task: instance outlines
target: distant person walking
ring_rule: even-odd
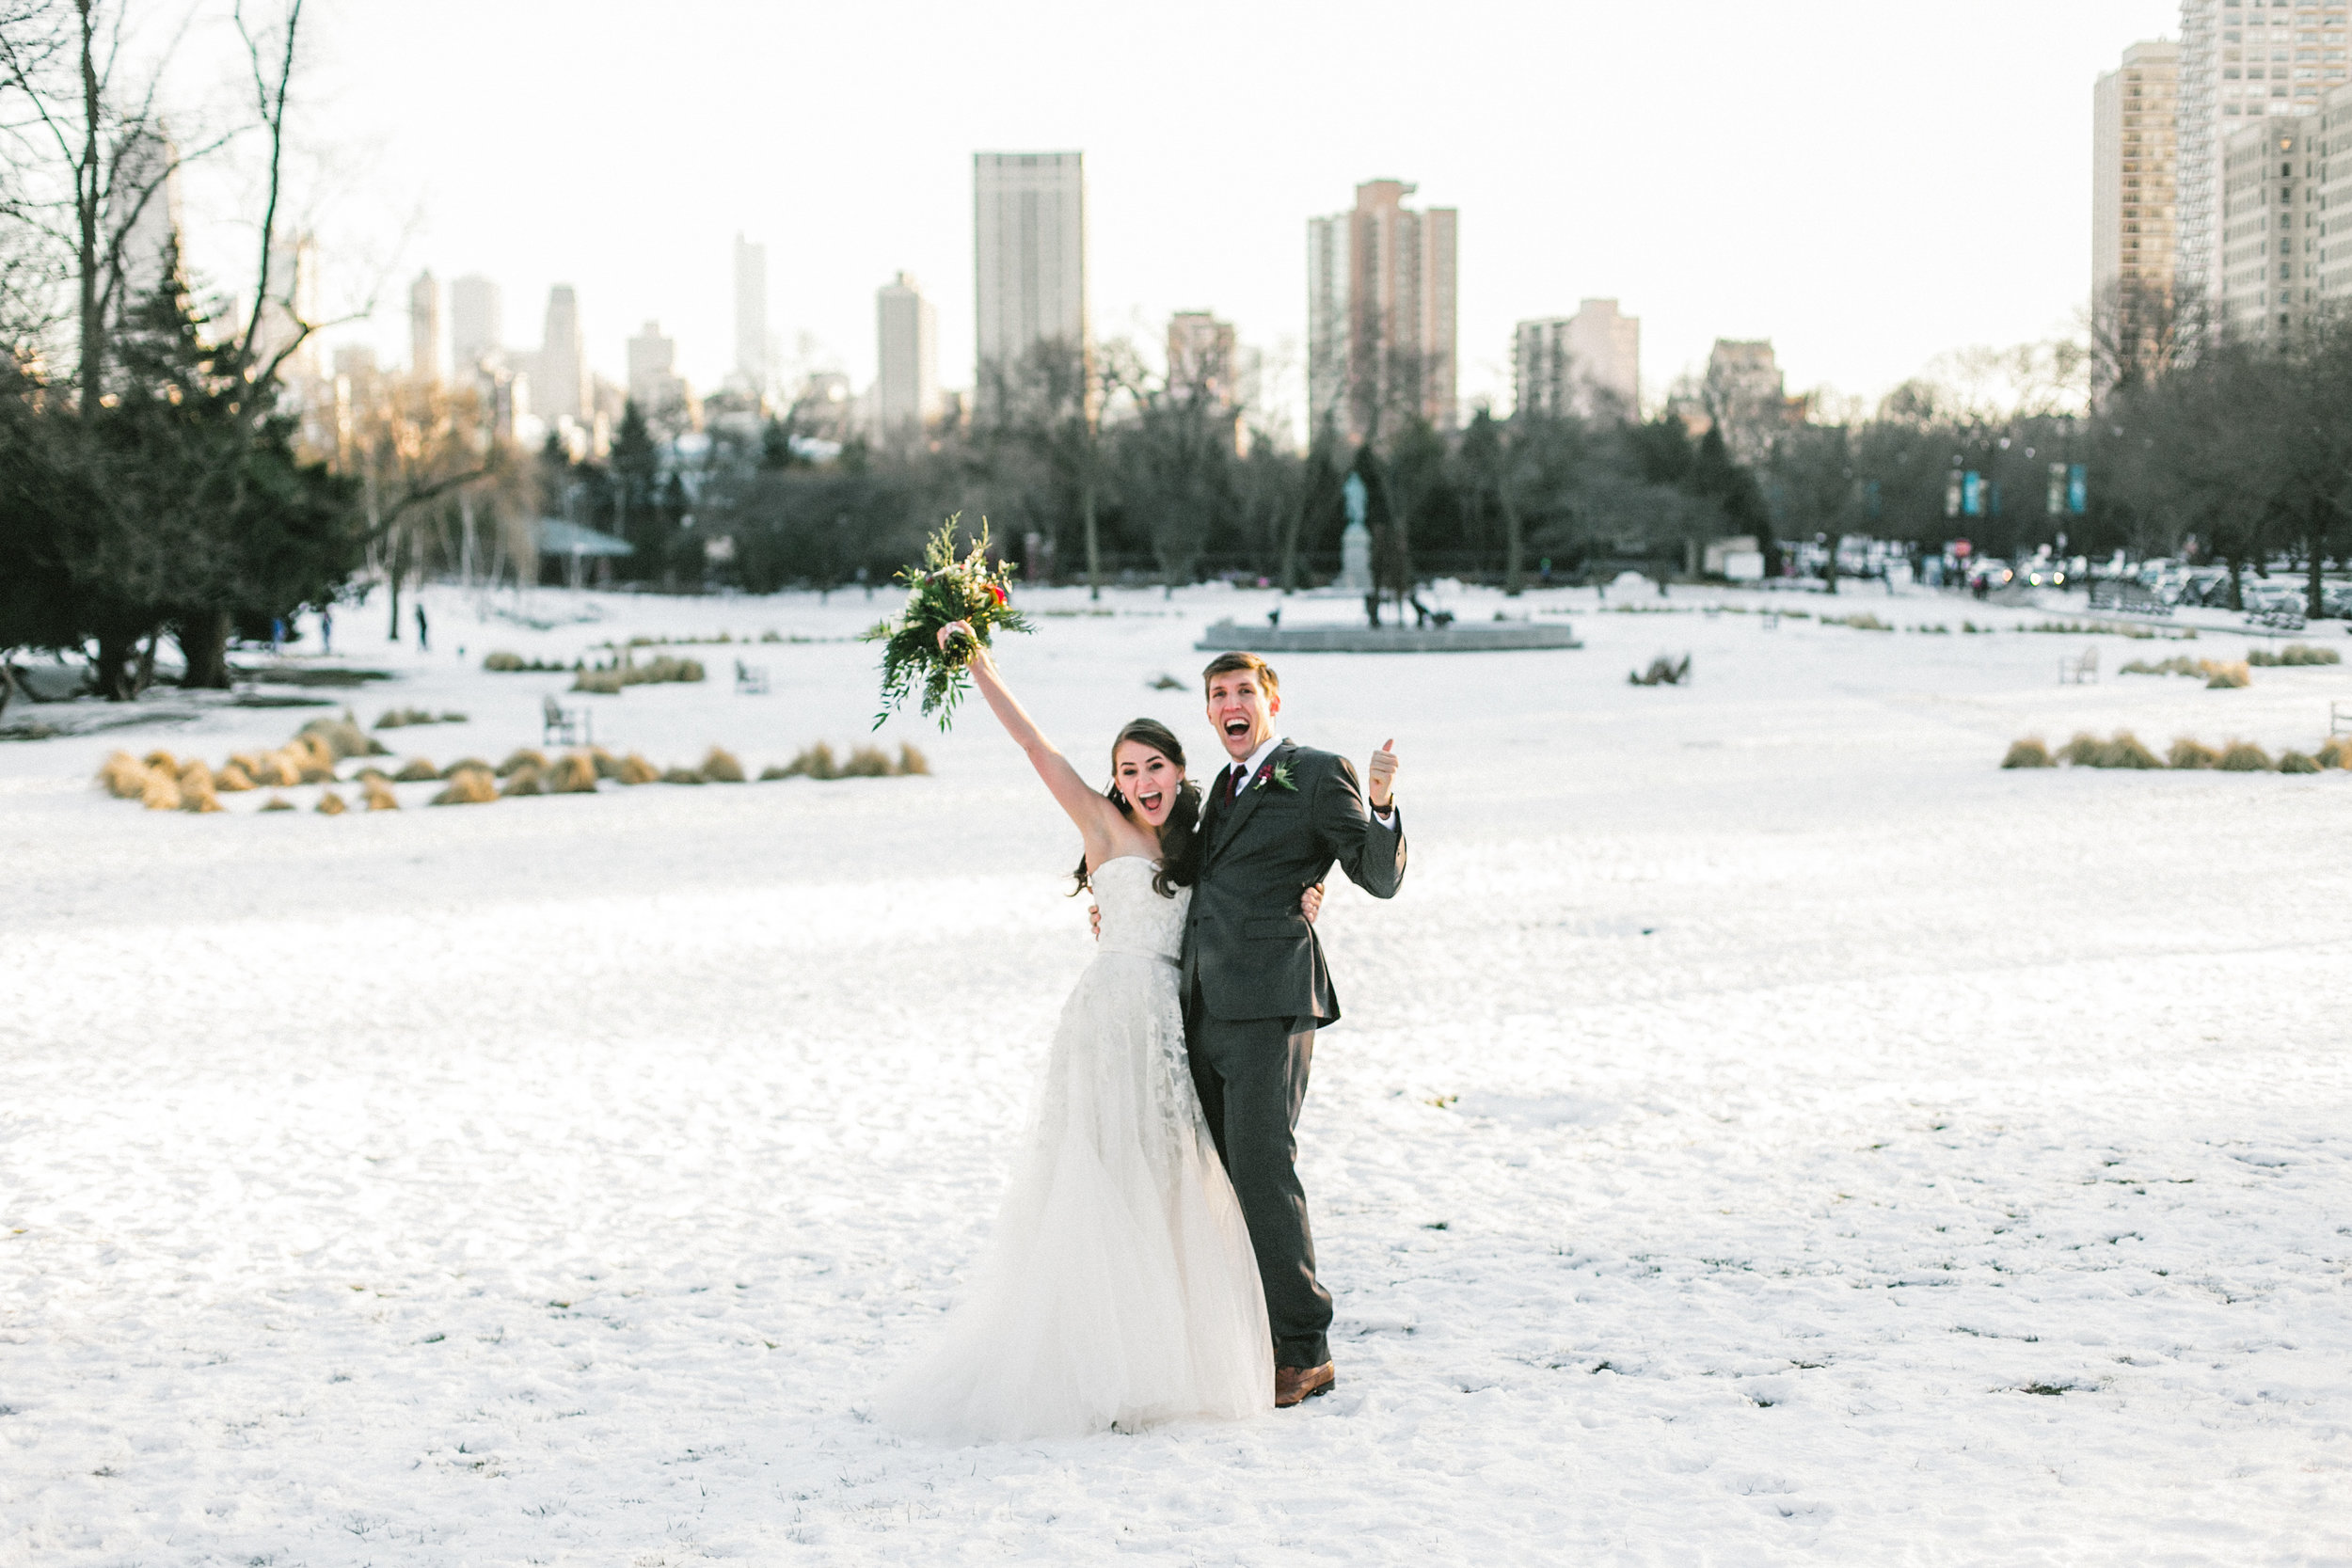
[[[322,645],[324,653],[331,656],[333,623],[331,609],[323,607],[320,613]]]
[[[429,650],[429,629],[427,614],[421,603],[415,606],[414,614],[418,644],[421,652]]]

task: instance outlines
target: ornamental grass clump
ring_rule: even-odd
[[[449,765],[439,776],[446,780],[452,780],[466,772],[477,771],[495,776],[491,766],[485,759],[469,757]]]
[[[227,793],[239,793],[253,790],[256,786],[255,782],[238,761],[233,759],[227,763],[215,777],[215,786],[219,791]]]
[[[497,776],[504,778],[527,768],[536,771],[544,771],[549,764],[544,753],[534,749],[520,748],[508,755],[494,770]]]
[[[930,770],[927,758],[923,752],[910,745],[901,744],[898,761],[898,772],[902,775],[929,775]]]
[[[393,777],[396,782],[407,783],[429,782],[440,778],[440,772],[426,759],[420,757],[409,760]]]
[[[2242,660],[2233,662],[2205,661],[2203,668],[2208,689],[2232,689],[2248,687],[2251,682],[2248,663]]]
[[[1661,654],[1655,657],[1646,671],[1642,673],[1629,673],[1629,683],[1639,686],[1653,687],[1661,684],[1680,685],[1690,677],[1691,657],[1687,654],[1677,662]]]
[[[1010,564],[989,565],[990,532],[985,516],[969,552],[959,559],[953,546],[960,513],[951,515],[927,544],[923,564],[901,569],[897,578],[908,586],[909,595],[898,617],[879,623],[866,633],[864,641],[883,642],[881,698],[873,727],[878,729],[920,687],[922,716],[935,716],[943,733],[950,727],[955,708],[970,689],[966,669],[976,650],[960,635],[944,649],[939,645],[939,632],[959,621],[968,624],[981,647],[990,646],[997,632],[1033,632],[1031,623],[1009,605]]]
[[[2098,759],[2103,752],[2105,744],[2088,732],[2077,732],[2058,753],[2059,759],[2071,766],[2099,766]]]
[[[2155,662],[2136,658],[2120,666],[2118,673],[2123,674],[2138,674],[2201,676],[2205,673],[2204,661],[2192,660],[2185,656],[2174,656]]]
[[[2313,759],[2324,768],[2352,768],[2352,739],[2332,736],[2320,747]]]
[[[2275,654],[2262,649],[2249,652],[2247,661],[2250,666],[2263,667],[2335,665],[2341,662],[2340,652],[2333,648],[2295,641]]]
[[[739,784],[746,782],[746,776],[739,758],[714,744],[709,750],[700,765],[699,771],[705,780],[712,783]]]
[[[2234,740],[2226,744],[2215,767],[2220,771],[2275,771],[2275,765],[2269,754],[2255,743]]]
[[[2175,739],[2169,752],[2167,765],[2173,769],[2210,769],[2219,761],[2219,752],[2187,736]]]
[[[274,795],[258,809],[262,813],[291,812],[298,809],[282,796]]]
[[[2285,774],[2314,774],[2322,771],[2322,765],[2312,756],[2296,750],[2289,750],[2282,752],[2278,759],[2277,771]]]
[[[149,769],[144,763],[125,752],[119,751],[111,754],[99,771],[98,783],[111,795],[118,799],[137,800],[143,796]]]
[[[854,749],[841,768],[840,776],[846,778],[890,777],[894,770],[891,759],[885,752],[871,746],[861,746]]]
[[[838,765],[829,745],[820,741],[801,751],[780,776],[787,778],[803,777],[819,780],[830,780],[839,776]]]
[[[372,778],[362,781],[362,798],[365,809],[371,812],[399,810],[399,804],[396,795],[386,782],[379,778]]]
[[[2163,768],[2165,764],[2130,731],[2119,731],[2100,750],[2099,755],[2091,765],[2098,768],[2134,769],[2154,769]]]
[[[595,761],[584,752],[573,752],[563,756],[546,776],[546,787],[550,794],[596,793],[599,779],[599,772]]]
[[[698,770],[682,767],[673,767],[660,773],[659,782],[671,784],[698,785],[710,782]]]
[[[497,781],[487,768],[477,764],[453,772],[445,787],[429,803],[439,806],[491,802],[499,798]]]
[[[323,793],[314,809],[318,814],[331,816],[345,814],[349,808],[340,795],[331,789]]]
[[[502,797],[536,796],[545,793],[542,771],[539,768],[528,765],[517,768],[508,775],[504,785],[501,792]]]
[[[659,782],[661,772],[639,753],[631,752],[622,760],[614,776],[619,784],[632,786]]]
[[[2045,768],[2057,766],[2045,743],[2038,737],[2026,737],[2013,742],[2000,764],[2002,768]]]
[[[181,794],[181,810],[199,814],[224,810],[216,797],[215,778],[209,767],[199,759],[191,759],[183,766],[177,780]]]
[[[327,752],[326,759],[330,765],[349,757],[389,754],[389,750],[360,728],[352,715],[347,712],[341,720],[317,719],[308,722],[297,732],[296,744],[308,737]]]
[[[600,780],[619,780],[622,768],[622,762],[602,747],[593,747],[582,752],[573,754],[585,756],[592,765],[596,777]]]
[[[148,768],[139,800],[144,808],[152,811],[176,811],[182,807],[182,797],[176,774],[160,767]]]

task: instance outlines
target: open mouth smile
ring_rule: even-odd
[[[1137,801],[1140,808],[1148,813],[1156,810],[1164,798],[1161,792],[1153,791],[1138,795]]]

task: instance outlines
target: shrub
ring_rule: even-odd
[[[2289,750],[2282,752],[2278,760],[2277,770],[2281,773],[2305,774],[2315,774],[2322,770],[2322,765],[2311,756],[2298,751]]]
[[[2100,766],[2099,759],[2104,751],[2104,743],[2088,732],[2077,732],[2058,753],[2059,759],[2072,766]]]
[[[527,768],[536,771],[545,771],[548,766],[548,761],[543,752],[532,748],[519,748],[501,763],[494,771],[501,778],[508,777]]]
[[[2056,765],[2044,742],[2036,736],[2014,741],[1999,765],[2004,768],[2046,768]]]
[[[2218,760],[2218,752],[2190,738],[2182,737],[2175,740],[2169,752],[2168,766],[2176,769],[2201,769],[2213,768]]]
[[[420,757],[412,759],[394,775],[395,781],[406,783],[428,782],[437,779],[441,775],[427,759]]]
[[[118,799],[135,800],[141,798],[145,789],[148,768],[146,765],[125,752],[119,751],[111,754],[99,771],[98,783],[111,795]]]
[[[506,797],[536,796],[545,793],[542,771],[538,767],[526,765],[513,770],[501,793]]]
[[[215,786],[218,791],[234,793],[250,791],[256,787],[254,780],[238,762],[232,760],[226,765],[215,778]]]
[[[483,667],[486,672],[499,673],[515,673],[524,671],[527,667],[521,656],[513,652],[501,650],[490,653],[484,658]]]
[[[2295,641],[2275,654],[2263,649],[2249,652],[2246,663],[2257,667],[2320,665],[2333,665],[2342,662],[2337,649]]]
[[[820,741],[800,752],[784,772],[783,777],[803,777],[828,781],[839,776],[839,769],[829,745]]]
[[[2216,765],[2220,771],[2272,771],[2275,766],[2268,753],[2256,744],[2234,740],[2228,743]]]
[[[607,670],[581,670],[577,673],[571,690],[594,694],[620,695],[625,683],[622,673],[618,668]]]
[[[293,804],[282,797],[274,795],[258,809],[262,812],[291,812],[296,809]]]
[[[314,809],[318,814],[331,816],[346,814],[348,808],[342,797],[333,790],[329,790],[323,793]]]
[[[660,775],[660,783],[674,784],[699,785],[707,783],[707,779],[699,770],[679,767],[672,767]]]
[[[887,753],[878,748],[870,746],[861,746],[854,749],[840,769],[841,776],[846,778],[890,777],[894,771],[892,762]]]
[[[430,804],[437,806],[491,802],[498,799],[498,787],[494,777],[484,765],[477,765],[453,770],[445,788],[434,797]]]
[[[162,768],[151,768],[146,770],[144,784],[140,797],[141,803],[147,810],[179,810],[182,804],[181,790],[175,774]]]
[[[739,784],[746,782],[746,777],[739,760],[724,750],[714,745],[709,750],[698,769],[706,780],[713,783]]]
[[[389,754],[389,750],[361,730],[349,714],[340,720],[318,719],[306,723],[296,735],[297,744],[307,737],[327,752],[324,760],[331,764],[349,757]]]
[[[2092,766],[2111,768],[2148,769],[2160,768],[2165,765],[2129,731],[2120,731],[2100,750],[2100,755]]]
[[[622,760],[616,774],[617,781],[626,785],[638,785],[658,782],[660,777],[660,771],[638,752],[631,752]]]
[[[490,774],[492,770],[490,766],[485,760],[469,757],[452,764],[439,776],[446,780],[453,780],[462,773],[475,771]]]
[[[597,787],[599,773],[596,765],[585,752],[575,752],[565,755],[558,761],[545,780],[548,793],[595,793]]]
[[[377,778],[366,780],[362,785],[362,796],[365,807],[369,812],[398,810],[399,804],[396,795],[386,782]]]
[[[910,745],[901,745],[898,770],[904,775],[929,775],[930,769],[927,758],[923,752]]]
[[[2205,661],[2204,668],[2208,689],[2246,688],[2251,683],[2248,666],[2245,661],[2227,663],[2217,661]]]

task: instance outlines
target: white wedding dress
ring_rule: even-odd
[[[1186,1061],[1175,967],[1191,890],[1166,898],[1153,891],[1154,863],[1132,855],[1104,862],[1091,879],[1101,914],[1100,947],[1065,1006],[993,1234],[937,1341],[887,1383],[878,1402],[880,1418],[901,1433],[958,1443],[1075,1436],[1189,1417],[1236,1418],[1272,1407],[1274,1370],[1264,1300],[1245,1222],[1202,1117]]]

